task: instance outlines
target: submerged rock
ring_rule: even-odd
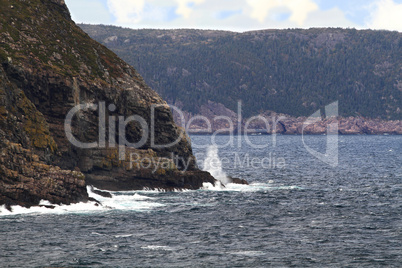
[[[249,183],[244,179],[229,177],[230,178],[232,183],[245,185],[249,185]]]
[[[95,188],[91,185],[90,187],[92,192],[103,197],[110,198],[112,198],[112,194],[108,192],[99,190],[97,189],[93,189]]]

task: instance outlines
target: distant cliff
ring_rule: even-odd
[[[221,104],[233,111],[237,111],[237,101],[241,100],[243,104],[243,117],[249,117],[271,111],[294,118],[310,116],[314,112],[335,101],[339,101],[339,115],[346,119],[350,117],[389,120],[402,120],[402,33],[397,32],[330,28],[311,29],[267,30],[240,33],[221,31],[193,30],[135,30],[110,26],[94,25],[78,25],[88,34],[108,47],[137,69],[149,84],[169,102],[192,114],[203,114],[209,101]]]
[[[119,190],[150,188],[163,188],[167,189],[182,188],[198,189],[205,181],[215,183],[210,174],[197,169],[190,144],[184,132],[175,124],[170,110],[161,97],[147,86],[141,76],[130,66],[105,47],[93,40],[74,23],[63,0],[43,1],[39,0],[23,1],[0,0],[0,205],[37,205],[42,198],[57,203],[68,203],[88,200],[85,185],[90,184],[106,189]],[[127,124],[123,131],[116,129],[114,135],[107,132],[100,122],[101,102],[111,108],[106,119],[135,116],[142,119],[144,124],[153,126],[153,132],[146,132],[138,122]],[[89,149],[82,148],[72,145],[67,138],[64,125],[69,111],[81,104],[95,104],[98,109],[80,110],[71,121],[71,136],[86,144],[100,140],[99,136],[104,134],[109,143]],[[124,140],[131,144],[145,138],[140,148],[126,147],[122,154],[117,145],[112,146],[109,141],[120,140],[125,131]],[[153,148],[153,144],[168,144],[175,140],[179,141],[166,148]],[[147,159],[152,162],[147,166],[139,164],[140,159]],[[131,155],[137,156],[133,165]],[[155,139],[151,144],[151,133]],[[162,162],[166,165],[155,165]]]
[[[326,118],[320,114],[319,118],[297,117],[293,117],[286,114],[280,114],[270,111],[266,111],[250,118],[242,118],[238,111],[233,111],[227,108],[222,104],[209,101],[201,107],[199,114],[193,114],[184,111],[174,113],[175,121],[180,125],[184,125],[188,133],[195,134],[210,134],[214,133],[227,134],[231,133],[268,134],[278,133],[287,135],[302,134],[326,134],[329,125],[336,123],[339,134],[347,135],[352,134],[379,134],[402,135],[402,120],[387,120],[366,118],[361,116],[355,117],[340,117]]]

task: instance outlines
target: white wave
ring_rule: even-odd
[[[135,193],[133,197],[134,200],[151,200],[156,198],[141,195],[137,193]]]
[[[34,206],[30,208],[26,208],[21,206],[11,206],[11,211],[7,210],[4,206],[0,207],[0,216],[20,215],[29,214],[57,214],[76,213],[80,213],[97,212],[105,210],[95,202],[79,203],[68,205],[56,205],[52,204],[48,201],[42,199],[39,204],[41,206]]]
[[[91,232],[92,235],[104,236],[105,235],[97,232]]]
[[[56,205],[45,200],[41,200],[38,206],[34,206],[30,208],[27,208],[19,206],[12,206],[11,211],[7,210],[5,206],[0,206],[0,216],[4,216],[30,214],[70,214],[68,213],[76,214],[99,213],[114,210],[148,211],[158,207],[162,207],[166,205],[149,201],[155,198],[137,194],[139,193],[127,194],[115,194],[111,191],[112,198],[103,197],[93,192],[91,186],[87,186],[88,195],[100,202],[100,204],[94,201],[83,202],[69,205]]]
[[[166,246],[151,245],[147,246],[141,247],[142,249],[157,250],[172,251],[173,249],[173,248]]]
[[[99,251],[106,252],[117,252],[119,249],[119,245],[114,245],[112,246],[105,247],[101,247],[100,246]]]
[[[116,235],[113,237],[118,238],[126,238],[131,237],[134,235],[132,234],[126,234],[122,235]]]
[[[146,201],[146,200],[151,200],[155,198],[141,195],[136,192],[133,194],[129,194],[122,192],[118,192],[123,194],[119,194],[111,192],[112,198],[105,197],[98,195],[92,191],[91,187],[87,186],[88,195],[93,198],[99,201],[102,205],[102,206],[110,209],[125,210],[148,210],[153,208],[165,206],[165,205],[159,203]]]
[[[158,193],[175,192],[188,192],[193,190],[187,189],[183,189],[175,188],[167,190],[168,189],[161,188],[151,189],[146,187],[142,190],[137,190],[132,192],[147,193]]]
[[[219,181],[214,185],[210,183],[204,182],[202,187],[201,190],[219,191],[223,191],[226,190],[225,186],[220,182]]]
[[[230,254],[234,255],[238,255],[253,256],[258,256],[263,255],[266,253],[259,251],[240,251],[236,252],[230,252]]]
[[[31,214],[78,214],[101,213],[113,210],[140,211],[147,211],[166,206],[165,204],[158,203],[154,201],[155,197],[150,197],[139,193],[158,193],[158,191],[153,191],[111,192],[112,198],[103,197],[93,192],[92,187],[88,185],[87,189],[89,197],[93,198],[100,202],[100,204],[94,201],[84,202],[68,205],[59,205],[51,204],[49,201],[41,200],[39,206],[34,206],[30,208],[27,208],[19,206],[11,206],[12,211],[7,210],[5,206],[6,205],[0,206],[0,217],[3,216]],[[249,185],[245,185],[230,183],[224,185],[219,182],[214,186],[209,183],[204,183],[202,190],[204,191],[253,192],[279,190],[283,190],[302,189],[297,186],[275,186],[271,183],[253,183]],[[189,192],[193,190],[185,190]]]
[[[297,186],[273,186],[270,182],[269,184],[263,183],[252,183],[248,185],[241,184],[229,183],[224,186],[220,184],[218,184],[214,186],[210,183],[204,183],[202,188],[201,190],[213,191],[242,192],[254,192],[265,191],[282,190],[303,189]]]
[[[216,145],[212,145],[208,147],[207,152],[207,156],[203,163],[203,169],[204,171],[208,171],[215,179],[220,181],[222,184],[226,185],[226,184],[231,182],[227,175],[223,170],[222,167],[222,163],[219,157],[218,152],[218,148]]]

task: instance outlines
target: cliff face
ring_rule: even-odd
[[[55,151],[57,146],[49,131],[49,127],[42,113],[38,111],[29,99],[25,96],[24,92],[9,81],[3,68],[0,66],[0,205],[6,204],[8,207],[15,204],[27,206],[38,204],[41,199],[45,199],[55,203],[63,203],[68,204],[74,202],[84,201],[88,199],[85,184],[84,174],[77,171],[63,170],[59,167],[49,164],[44,157],[44,151],[48,157]]]
[[[176,126],[169,108],[159,96],[149,88],[135,70],[102,45],[88,37],[70,18],[69,12],[63,0],[39,1],[18,1],[0,0],[0,118],[1,153],[0,174],[0,203],[29,205],[36,204],[40,198],[56,202],[68,203],[86,199],[84,175],[91,184],[120,190],[145,187],[178,188],[198,188],[204,181],[215,182],[212,177],[196,168],[190,144],[184,132]],[[120,149],[116,145],[99,143],[94,148],[84,149],[70,144],[65,133],[66,117],[70,110],[80,104],[95,104],[98,109],[79,110],[72,120],[72,136],[81,142],[89,143],[98,141],[103,135],[106,141],[125,140],[132,143],[144,141],[141,147]],[[133,115],[143,120],[144,125],[155,128],[148,133],[138,122],[132,122],[122,129],[101,125],[101,113],[105,112],[105,122],[120,116],[123,120]],[[152,148],[151,133],[155,137],[154,144],[160,145],[179,140],[174,145],[163,148]],[[163,160],[166,165],[145,165],[139,160],[144,158],[158,164]],[[113,104],[115,109],[102,110],[102,103],[108,108]],[[24,203],[25,195],[34,197]],[[48,194],[59,198],[46,198]],[[185,169],[191,172],[180,173]],[[134,165],[132,155],[136,156]]]

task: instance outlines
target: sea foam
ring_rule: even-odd
[[[203,168],[204,170],[209,172],[215,179],[219,181],[224,185],[231,182],[229,177],[227,175],[223,170],[222,167],[222,163],[219,157],[218,152],[218,148],[216,145],[212,145],[208,147],[207,151],[207,155],[205,159],[203,164]]]
[[[44,200],[40,200],[39,206],[34,206],[30,208],[27,208],[19,206],[11,206],[11,211],[7,210],[5,206],[0,206],[0,216],[20,215],[27,214],[77,214],[100,213],[112,210],[148,211],[158,207],[163,207],[164,205],[153,201],[154,198],[138,194],[137,192],[127,193],[120,192],[118,195],[113,192],[109,192],[112,194],[112,198],[109,198],[98,195],[92,191],[92,186],[87,186],[87,190],[89,197],[96,199],[100,203],[93,201],[84,202],[68,205],[58,205],[52,204],[48,201]]]

